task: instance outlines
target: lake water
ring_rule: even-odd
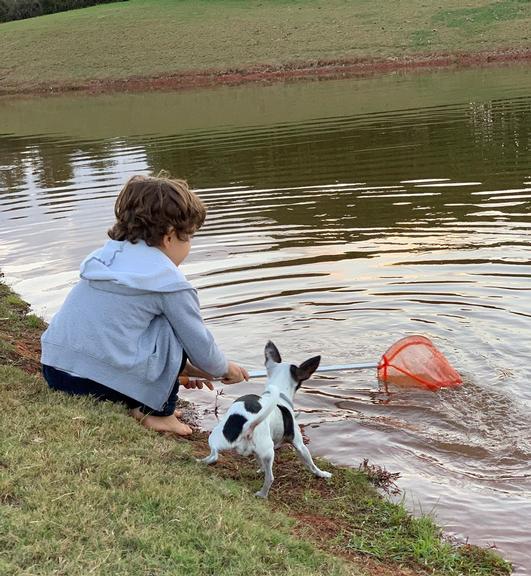
[[[375,361],[398,338],[420,332],[433,340],[465,378],[463,387],[434,393],[417,389],[380,389],[374,370],[323,375],[310,381],[295,399],[313,453],[356,468],[364,458],[402,475],[399,482],[411,511],[433,514],[450,535],[483,545],[496,545],[516,566],[517,574],[531,574],[531,266],[529,249],[531,222],[531,67],[515,66],[474,70],[392,75],[376,78],[238,87],[170,93],[32,98],[0,101],[0,266],[8,282],[48,320],[76,280],[79,261],[104,241],[117,192],[128,176],[165,169],[187,180],[209,206],[208,222],[194,240],[193,252],[183,269],[200,293],[205,319],[230,358],[261,369],[264,343],[271,338],[290,362],[321,353],[324,364]],[[204,427],[214,425],[214,394],[196,391],[185,396],[198,401]],[[259,391],[262,383],[225,387],[221,408],[245,390]]]

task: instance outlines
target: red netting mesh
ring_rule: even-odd
[[[452,367],[444,356],[427,337],[418,335],[405,337],[393,344],[384,354],[378,366],[378,378],[385,382],[405,386],[415,385],[432,390],[436,390],[442,387],[454,387],[463,384],[460,376]]]

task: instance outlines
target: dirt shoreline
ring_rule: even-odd
[[[271,83],[279,81],[360,77],[392,72],[477,67],[531,61],[531,49],[508,49],[470,53],[435,53],[414,55],[405,57],[342,59],[303,62],[293,62],[277,66],[257,65],[249,68],[221,69],[212,69],[201,71],[189,71],[153,76],[134,76],[122,79],[98,79],[24,85],[0,86],[0,96],[36,96],[72,93],[81,93],[91,95],[120,92],[138,92],[188,89],[238,85],[248,83]]]

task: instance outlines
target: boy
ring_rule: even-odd
[[[118,195],[115,207],[116,223],[107,233],[111,239],[101,248],[90,254],[81,264],[79,281],[69,294],[42,337],[42,353],[43,375],[51,388],[79,395],[93,395],[101,399],[125,403],[131,410],[131,414],[147,428],[187,435],[192,432],[175,411],[180,374],[199,377],[212,390],[211,379],[220,377],[226,385],[249,379],[247,371],[233,362],[228,362],[202,321],[197,294],[178,267],[188,255],[192,236],[203,224],[206,214],[205,206],[183,181],[157,177],[133,176]]]

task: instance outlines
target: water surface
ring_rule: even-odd
[[[75,281],[80,260],[104,241],[117,191],[130,175],[164,169],[187,179],[209,206],[209,216],[183,269],[199,291],[206,320],[230,358],[259,369],[266,340],[273,339],[287,360],[298,362],[319,353],[326,364],[375,360],[401,336],[420,333],[430,337],[465,377],[463,388],[433,393],[416,389],[381,389],[372,370],[319,376],[301,390],[296,401],[313,453],[355,467],[365,458],[400,474],[410,509],[433,514],[451,535],[484,545],[496,544],[523,574],[531,574],[529,519],[531,515],[531,319],[529,236],[531,225],[531,75],[527,67],[499,68],[350,80],[239,87],[174,93],[4,100],[0,104],[0,266],[8,281],[44,316],[50,319]],[[188,396],[199,400],[205,428],[214,425],[214,395],[203,392]],[[222,408],[244,390],[260,390],[261,383],[228,387],[220,400]]]

